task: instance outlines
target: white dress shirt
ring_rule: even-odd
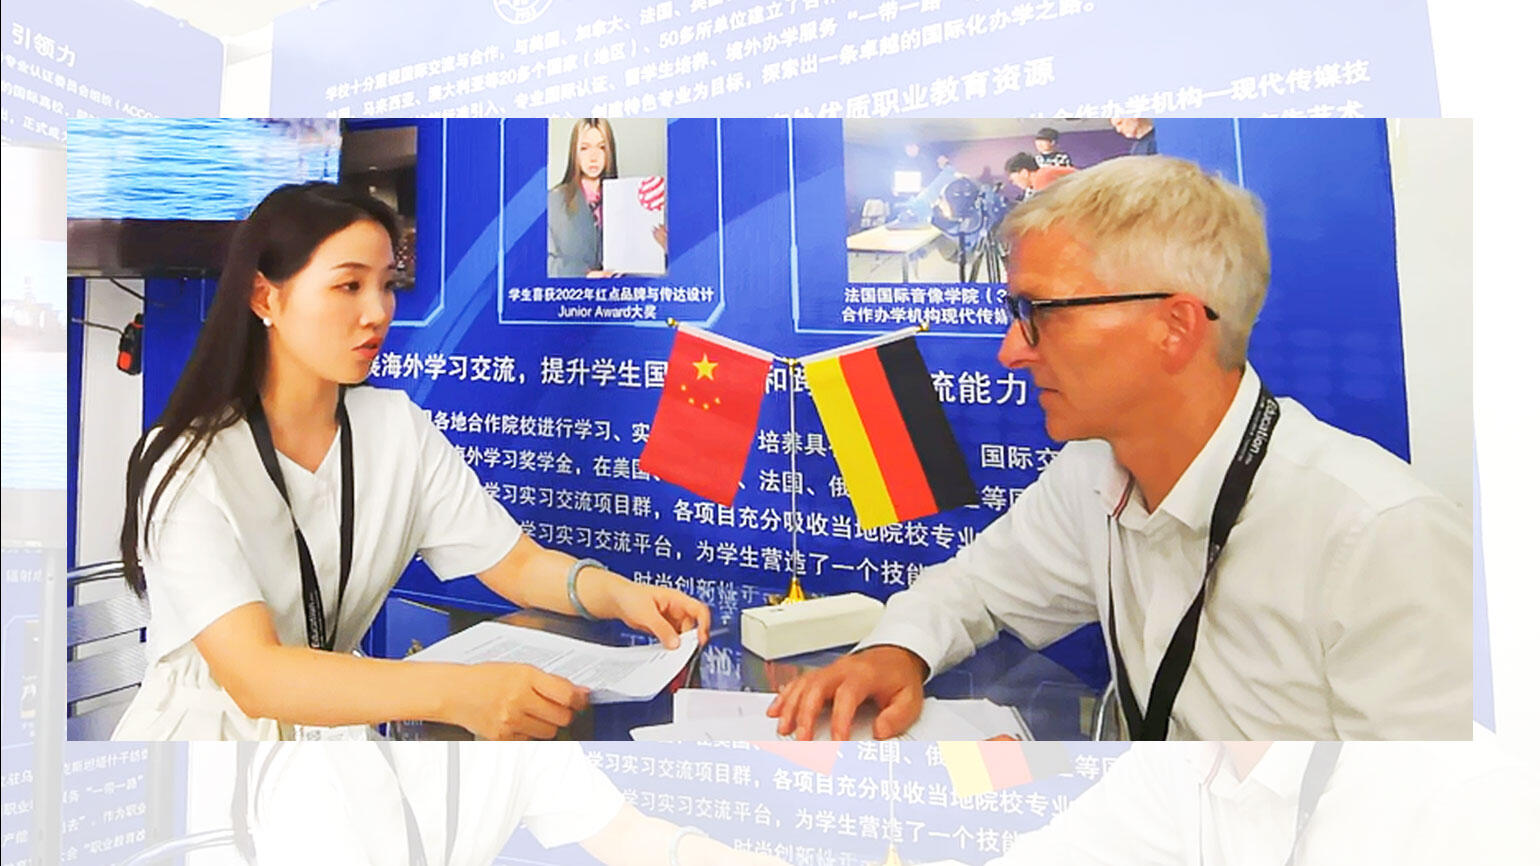
[[[1285,866],[1295,842],[1301,786],[1314,742],[1275,742],[1245,777],[1241,777],[1222,743],[1144,743],[1136,744],[1046,828],[1018,836],[991,866],[1131,864],[1155,866]],[[1339,864],[1400,866],[1526,862],[1540,847],[1534,815],[1540,808],[1540,794],[1532,773],[1485,741],[1444,743],[1346,742],[1298,839],[1296,866]]]
[[[150,525],[150,544],[141,550],[150,610],[147,643],[149,667],[140,689],[114,731],[114,740],[276,739],[287,734],[275,720],[249,719],[214,679],[192,639],[223,614],[252,601],[265,603],[282,644],[307,645],[298,555],[289,508],[264,469],[249,427],[244,419],[214,435],[201,459],[180,471],[159,502]],[[361,387],[345,392],[353,438],[355,472],[353,564],[341,611],[337,611],[340,549],[341,458],[340,433],[314,474],[279,452],[278,460],[296,519],[313,556],[328,629],[337,628],[336,650],[346,652],[357,646],[406,565],[419,553],[438,576],[446,579],[476,573],[500,562],[521,536],[521,526],[490,496],[444,435],[402,391]],[[180,446],[173,446],[151,471],[144,498],[147,504]]]
[[[1171,739],[1444,739],[1469,737],[1472,716],[1472,535],[1470,515],[1414,478],[1407,465],[1377,445],[1320,422],[1296,401],[1281,398],[1279,420],[1246,502],[1210,581],[1191,664],[1172,708]],[[1083,623],[1107,621],[1109,579],[1117,600],[1118,632],[1132,688],[1142,709],[1156,668],[1201,583],[1213,505],[1257,400],[1261,381],[1248,365],[1237,394],[1218,428],[1152,515],[1136,488],[1115,522],[1112,518],[1130,478],[1105,441],[1071,442],[1010,509],[953,558],[922,571],[911,588],[893,595],[879,624],[857,649],[880,644],[899,645],[918,654],[935,674],[958,663],[1007,628],[1033,647],[1049,644]]]

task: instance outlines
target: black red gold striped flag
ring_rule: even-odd
[[[1072,772],[1073,763],[1062,743],[997,740],[972,742],[957,741],[936,743],[941,758],[958,797],[969,797],[1033,782]]]
[[[958,796],[969,797],[1032,782],[1033,776],[1020,741],[986,741],[974,742],[956,741],[937,743],[941,758]]]
[[[807,382],[861,527],[867,529],[914,519],[979,501],[967,466],[944,412],[913,334],[902,333],[802,358]]]

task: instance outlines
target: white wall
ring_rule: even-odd
[[[1535,342],[1535,322],[1540,320],[1540,293],[1534,292],[1534,178],[1524,161],[1514,157],[1513,141],[1531,141],[1540,126],[1532,113],[1513,110],[1525,101],[1530,77],[1512,75],[1516,61],[1533,55],[1532,29],[1513,25],[1512,6],[1489,0],[1428,0],[1428,8],[1442,113],[1451,117],[1475,117],[1472,147],[1462,158],[1472,166],[1475,219],[1472,230],[1475,298],[1473,400],[1481,470],[1481,539],[1488,593],[1496,723],[1504,752],[1540,762],[1540,689],[1535,688],[1537,662],[1540,658],[1540,629],[1535,628],[1534,611],[1540,608],[1540,582],[1534,581],[1534,495],[1540,484],[1540,462],[1534,454],[1534,432],[1539,415],[1529,392]]]
[[[273,26],[271,24],[225,40],[225,65],[221,91],[221,117],[265,117],[270,115],[271,91]]]
[[[81,565],[119,558],[118,545],[125,491],[125,472],[131,448],[142,431],[143,403],[142,376],[129,376],[116,368],[119,334],[92,327],[84,327],[81,376],[80,417],[76,511],[76,562]],[[143,312],[143,302],[104,279],[86,280],[86,320],[119,329],[130,322],[135,314]],[[143,283],[139,280],[119,280],[134,291],[143,293]]]
[[[222,86],[221,115],[225,117],[260,117],[269,116],[270,95],[270,80],[272,72],[272,53],[267,53],[227,65]]]
[[[1471,124],[1468,120],[1411,119],[1387,121],[1396,221],[1397,264],[1400,289],[1411,458],[1416,476],[1471,512],[1473,508],[1473,445],[1472,374],[1473,350]]]

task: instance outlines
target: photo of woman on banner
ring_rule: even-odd
[[[208,317],[163,411],[134,447],[128,467],[120,550],[128,583],[149,602],[148,672],[113,737],[134,740],[335,738],[368,734],[360,727],[398,720],[436,720],[466,728],[484,738],[550,738],[586,705],[586,690],[532,666],[505,663],[447,664],[369,659],[352,654],[406,566],[419,555],[442,580],[473,574],[495,593],[516,605],[623,622],[676,647],[681,631],[708,632],[709,609],[680,591],[633,583],[591,559],[580,559],[540,546],[488,491],[447,438],[402,391],[363,386],[393,320],[398,229],[392,209],[366,193],[324,182],[285,185],[268,194],[235,232]]]
[[[662,121],[627,120],[628,174],[620,174],[615,128],[606,118],[583,118],[573,121],[563,143],[559,121],[551,121],[548,177],[560,178],[547,193],[547,276],[605,278],[623,274],[658,275],[665,273],[668,236],[666,217],[665,126]]]

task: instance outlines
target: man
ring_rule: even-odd
[[[1042,166],[1073,167],[1073,161],[1069,154],[1058,150],[1057,145],[1060,133],[1055,129],[1050,127],[1044,127],[1038,131],[1034,140],[1034,144],[1037,151],[1037,162]]]
[[[1471,625],[1472,548],[1470,516],[1414,478],[1408,466],[1373,443],[1330,427],[1293,400],[1268,398],[1245,352],[1268,283],[1269,259],[1260,207],[1247,192],[1178,159],[1111,160],[1059,180],[1014,210],[1000,228],[1011,244],[1008,299],[1015,318],[998,352],[1002,364],[1032,376],[1050,437],[1070,442],[1013,506],[952,559],[924,570],[911,588],[892,596],[878,625],[851,655],[791,683],[770,707],[782,733],[805,735],[832,700],[831,731],[842,736],[856,707],[871,699],[881,708],[873,731],[879,739],[903,732],[919,715],[923,683],[1008,628],[1033,647],[1049,644],[1086,622],[1102,623],[1129,733],[1135,738],[1262,739],[1467,738],[1472,720]]]
[[[1018,152],[1005,163],[1005,170],[1009,183],[1003,191],[1007,199],[1018,202],[1029,196],[1032,189],[1032,177],[1039,167],[1037,159],[1024,152]]]
[[[1125,137],[1133,141],[1129,151],[1129,155],[1153,155],[1157,153],[1154,124],[1151,120],[1144,118],[1111,118],[1111,124],[1115,130]]]
[[[1316,864],[1426,864],[1519,862],[1523,851],[1540,851],[1540,835],[1532,816],[1540,812],[1540,797],[1532,776],[1488,743],[1321,743],[1301,742],[1138,744],[1116,760],[1103,777],[1044,828],[1020,836],[990,866],[1067,863],[1234,864],[1309,866]]]

